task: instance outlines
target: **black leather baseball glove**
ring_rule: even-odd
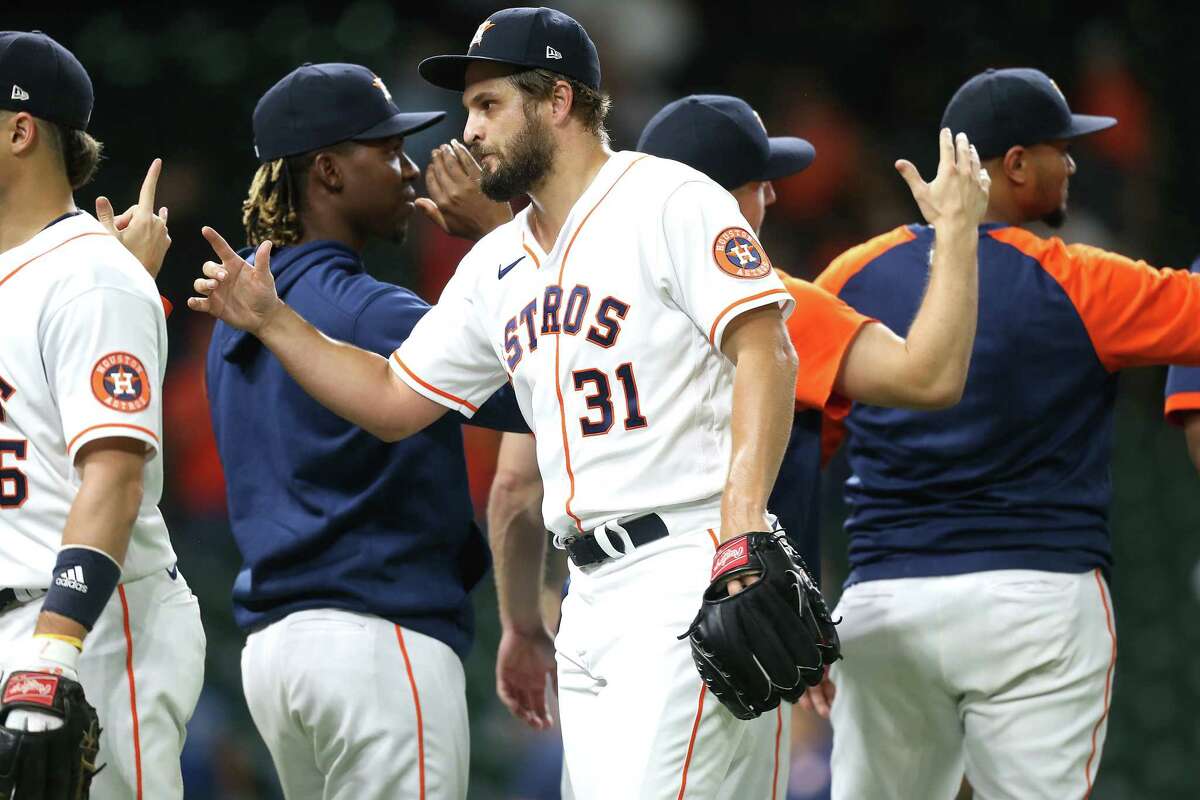
[[[820,683],[825,667],[841,658],[839,638],[825,603],[800,557],[787,541],[783,531],[748,533],[723,543],[715,553],[711,581],[698,614],[684,636],[689,637],[695,665],[708,688],[738,719],[750,720],[778,706],[781,700],[796,702],[808,687]],[[729,580],[757,575],[758,581],[731,596],[727,587]]]
[[[100,728],[96,710],[87,702],[80,683],[62,676],[44,672],[16,671],[7,676],[0,701],[0,798],[20,800],[85,800],[89,796],[91,780],[98,770],[96,764],[99,745]],[[62,720],[62,727],[41,731],[19,730],[6,727],[11,711],[25,709]]]

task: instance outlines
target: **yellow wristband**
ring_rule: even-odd
[[[81,652],[83,648],[83,641],[79,638],[68,635],[47,633],[36,633],[33,638],[47,638],[57,640],[68,643]]]

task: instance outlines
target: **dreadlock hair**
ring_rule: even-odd
[[[288,162],[296,159],[281,158],[260,165],[251,182],[247,198],[243,204],[243,221],[248,245],[253,247],[268,239],[278,246],[296,244],[304,234],[299,214],[299,200]]]
[[[517,71],[508,76],[509,81],[524,94],[526,107],[536,102],[550,99],[557,81],[565,81],[572,87],[573,99],[570,113],[590,132],[606,143],[608,142],[608,133],[605,127],[605,122],[611,107],[611,98],[606,94],[593,89],[579,81],[561,74],[538,68]]]
[[[354,145],[354,141],[344,141],[308,153],[277,159],[260,165],[252,179],[247,198],[243,204],[243,223],[246,233],[248,246],[256,246],[269,239],[275,246],[294,245],[305,235],[300,213],[305,204],[305,181],[318,156],[323,152],[344,153]]]

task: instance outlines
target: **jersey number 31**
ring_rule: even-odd
[[[579,418],[583,436],[593,436],[607,434],[614,424],[614,408],[611,396],[611,386],[608,376],[599,369],[575,370],[572,374],[574,388],[578,391],[583,391],[586,386],[591,385],[596,391],[586,396],[585,401],[588,408],[599,412],[599,419],[584,416]],[[647,427],[647,418],[641,414],[637,387],[631,363],[623,363],[616,369],[615,374],[623,389],[627,414],[623,424],[626,431]]]

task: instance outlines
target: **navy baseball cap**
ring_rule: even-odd
[[[599,91],[601,80],[599,58],[594,44],[582,26],[571,17],[554,9],[521,7],[505,9],[492,15],[480,25],[470,43],[466,55],[441,55],[424,59],[418,67],[421,76],[436,86],[460,92],[464,90],[466,69],[473,62],[494,62],[532,69],[540,68],[574,79],[595,90]]]
[[[39,31],[30,32],[4,31],[0,33],[0,110],[23,111],[70,129],[86,130],[92,112],[94,97],[91,80],[83,66],[73,54],[46,34]]]
[[[807,140],[794,137],[769,137],[761,119],[743,99],[722,95],[692,95],[670,103],[653,116],[644,129],[637,145],[638,151],[684,163],[704,173],[726,189],[732,189],[752,181],[774,180],[802,171],[814,160],[815,150]]]
[[[291,72],[269,89],[257,103],[253,116],[253,128],[256,154],[263,163],[304,153],[349,140],[364,141],[407,135],[427,128],[445,118],[445,111],[400,112],[382,80],[367,68],[358,65],[339,63],[312,64],[306,63]]]
[[[1003,155],[1013,146],[1025,146],[1057,140],[1073,138],[1109,128],[1118,123],[1114,117],[1073,114],[1057,84],[1041,71],[1030,68],[987,69],[973,77],[957,90],[945,109],[941,125],[955,132],[965,132],[984,160]]]

